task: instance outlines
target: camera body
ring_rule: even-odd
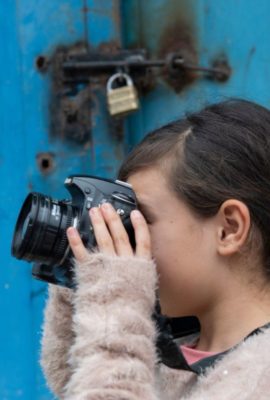
[[[71,196],[71,200],[56,200],[42,194],[32,192],[26,198],[20,212],[15,228],[12,245],[12,253],[16,258],[23,259],[30,262],[35,261],[31,272],[35,278],[70,288],[74,287],[73,255],[67,240],[66,231],[69,226],[76,227],[85,246],[90,250],[95,247],[96,242],[89,215],[90,208],[99,206],[105,202],[111,203],[121,218],[130,240],[132,246],[135,247],[134,231],[130,219],[130,212],[137,208],[136,196],[129,184],[118,180],[114,181],[93,176],[79,175],[68,176],[64,183]]]

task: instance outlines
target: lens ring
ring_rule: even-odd
[[[27,238],[32,236],[33,221],[37,218],[38,209],[36,206],[38,193],[30,193],[26,198],[24,202],[18,217],[15,228],[13,237],[12,246],[12,254],[19,259],[23,258],[27,245]],[[26,221],[28,221],[28,225],[26,225]]]
[[[27,197],[22,207],[16,225],[12,245],[12,253],[15,257],[29,261],[51,263],[55,265],[59,264],[65,257],[68,244],[66,233],[67,228],[73,224],[73,220],[77,217],[77,209],[71,205],[69,201],[58,201],[38,193],[30,193]]]

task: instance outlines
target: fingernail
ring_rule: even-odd
[[[75,228],[74,227],[70,227],[67,229],[67,233],[69,237],[75,237],[77,236],[77,232]]]
[[[98,208],[96,207],[94,207],[90,209],[90,214],[92,215],[96,215],[98,211]]]
[[[106,210],[112,210],[112,205],[109,203],[103,203],[101,207]]]
[[[131,213],[133,217],[137,219],[137,218],[141,218],[141,214],[139,210],[133,210]]]

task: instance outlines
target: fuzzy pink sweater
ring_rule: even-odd
[[[156,331],[151,316],[154,308],[157,279],[156,267],[153,262],[136,258],[110,257],[98,253],[89,255],[89,259],[83,264],[77,264],[75,269],[78,286],[76,292],[68,289],[50,285],[48,302],[46,306],[41,353],[41,363],[49,386],[59,399],[68,400],[223,400],[270,400],[270,329],[266,329],[262,332],[249,338],[212,367],[208,368],[204,375],[197,376],[191,372],[174,370],[157,363],[155,344]]]

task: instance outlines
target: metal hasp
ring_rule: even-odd
[[[140,96],[156,87],[157,69],[177,92],[182,90],[182,81],[192,82],[202,74],[209,79],[224,82],[229,78],[231,71],[229,66],[225,60],[215,61],[214,65],[207,67],[203,67],[195,63],[193,58],[185,50],[177,52],[170,52],[159,58],[155,59],[148,58],[146,49],[135,49],[131,50],[125,49],[110,48],[109,44],[101,49],[90,49],[84,42],[68,47],[59,47],[49,60],[41,54],[36,60],[36,68],[42,73],[51,72],[51,99],[50,103],[51,135],[80,144],[91,142],[91,115],[95,99],[94,91],[105,90],[109,77],[118,72],[129,73]],[[119,122],[126,115],[122,113],[117,116]],[[115,122],[116,128],[119,132],[119,126]]]

